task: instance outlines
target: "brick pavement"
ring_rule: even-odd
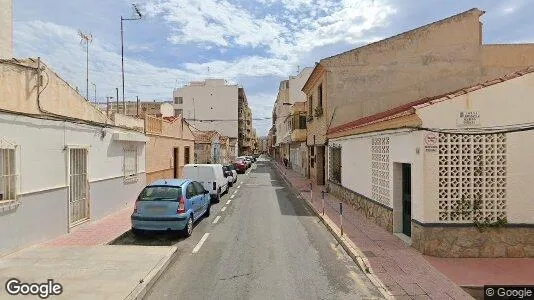
[[[109,215],[99,220],[78,226],[80,228],[74,228],[72,232],[61,236],[51,241],[41,244],[41,246],[95,246],[107,244],[131,228],[130,216],[133,210],[133,206],[131,205],[115,213]]]
[[[406,244],[397,237],[374,224],[358,211],[349,205],[343,205],[343,227],[344,233],[359,249],[366,256],[371,268],[371,272],[375,274],[388,290],[389,294],[397,299],[470,299],[471,297],[457,285],[436,269],[426,260],[422,254]],[[324,186],[313,186],[313,200],[310,199],[309,181],[290,169],[286,169],[279,163],[273,163],[293,186],[318,212],[322,211],[321,191],[324,190]],[[325,194],[325,213],[339,228],[340,224],[339,211],[339,200],[331,195]]]

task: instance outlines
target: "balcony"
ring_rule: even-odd
[[[307,130],[305,129],[296,129],[291,132],[291,141],[294,142],[302,142],[306,141],[307,137]]]

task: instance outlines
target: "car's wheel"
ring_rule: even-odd
[[[191,215],[188,219],[187,223],[185,227],[182,231],[182,234],[186,237],[187,237],[191,236],[193,229],[193,216]]]
[[[229,187],[232,187],[233,186],[233,182],[235,181],[231,181],[230,183],[229,181]]]
[[[221,194],[220,187],[217,192],[217,195],[215,199],[215,202],[218,203],[220,202]]]
[[[204,212],[204,217],[206,217],[206,218],[210,216],[211,203],[208,202],[208,206],[205,213]]]

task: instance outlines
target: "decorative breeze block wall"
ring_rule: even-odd
[[[390,193],[390,137],[376,137],[372,139],[372,147],[371,151],[372,157],[372,199],[389,207],[391,206]]]
[[[439,221],[452,223],[459,222],[488,220],[492,222],[506,217],[507,172],[506,167],[506,134],[478,135],[464,135],[439,133],[439,183],[438,198]],[[480,200],[480,210],[475,211],[465,207],[468,202],[472,208],[474,199]]]

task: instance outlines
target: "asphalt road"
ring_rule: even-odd
[[[179,247],[178,255],[147,294],[146,299],[378,299],[382,296],[326,229],[301,200],[296,198],[268,162],[258,161],[248,175],[239,175],[238,182],[220,202],[212,206],[211,216],[198,222],[191,237],[187,239],[166,235],[154,235],[140,239],[127,234],[116,244],[161,245],[174,244]]]

